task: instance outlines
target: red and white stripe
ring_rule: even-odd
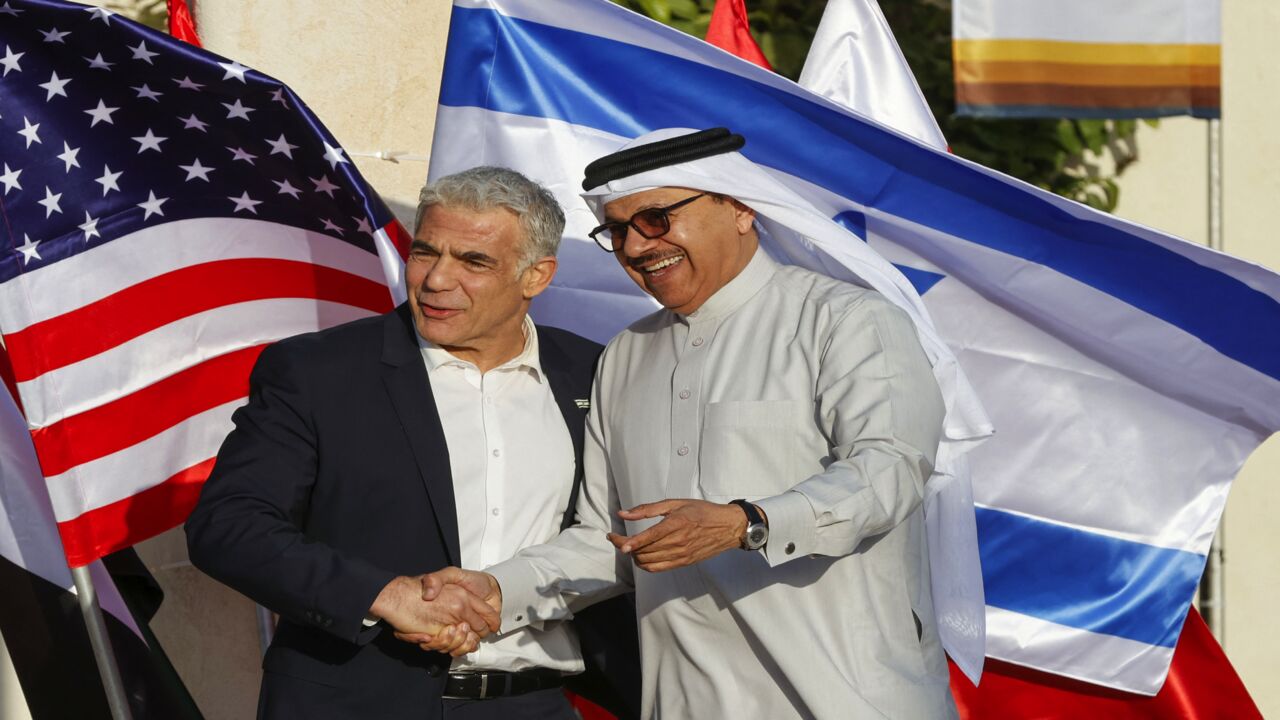
[[[0,327],[70,565],[78,566],[182,523],[198,496],[220,443],[230,429],[230,413],[246,399],[248,374],[261,349],[277,339],[384,312],[393,307],[386,276],[396,263],[327,235],[259,220],[206,217],[151,227],[14,279],[0,286]],[[394,224],[374,236],[379,246],[403,244],[403,230]]]

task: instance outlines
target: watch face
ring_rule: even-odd
[[[768,530],[766,526],[762,525],[754,525],[747,531],[747,543],[750,548],[757,549],[765,544],[768,536]]]

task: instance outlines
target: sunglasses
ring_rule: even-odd
[[[660,237],[670,231],[670,213],[708,194],[700,193],[668,206],[644,209],[634,214],[626,221],[607,222],[593,229],[588,235],[604,250],[611,253],[617,252],[623,245],[629,228],[633,228],[642,236],[649,239]]]

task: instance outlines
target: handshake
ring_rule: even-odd
[[[417,577],[399,576],[386,586],[375,601],[370,613],[392,626],[398,639],[416,644],[424,650],[443,652],[456,657],[474,651],[482,637],[499,630],[503,594],[495,578],[487,573],[451,567]],[[637,567],[648,572],[660,572],[691,565],[730,549],[741,547],[748,523],[744,509],[734,504],[720,504],[691,499],[670,499],[618,511],[622,520],[635,521],[662,517],[660,522],[632,536],[608,533],[607,538],[620,552],[631,557]]]
[[[424,650],[441,652],[456,657],[475,651],[481,638],[500,629],[501,590],[493,575],[450,567],[436,572],[415,577],[400,576],[394,579],[380,592],[371,609],[371,614],[389,624],[394,630],[395,638],[416,644]]]

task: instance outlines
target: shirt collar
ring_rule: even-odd
[[[767,284],[779,266],[761,248],[757,247],[752,258],[739,274],[732,279],[705,301],[697,310],[682,317],[689,323],[716,318],[730,313],[742,305]]]
[[[524,347],[518,355],[493,369],[526,369],[534,379],[541,383],[546,377],[541,367],[537,331],[532,319],[526,314],[523,321],[522,328],[525,338]],[[439,346],[423,338],[415,332],[416,337],[429,374],[445,366],[452,366],[464,368],[477,368],[473,363],[461,359]]]

